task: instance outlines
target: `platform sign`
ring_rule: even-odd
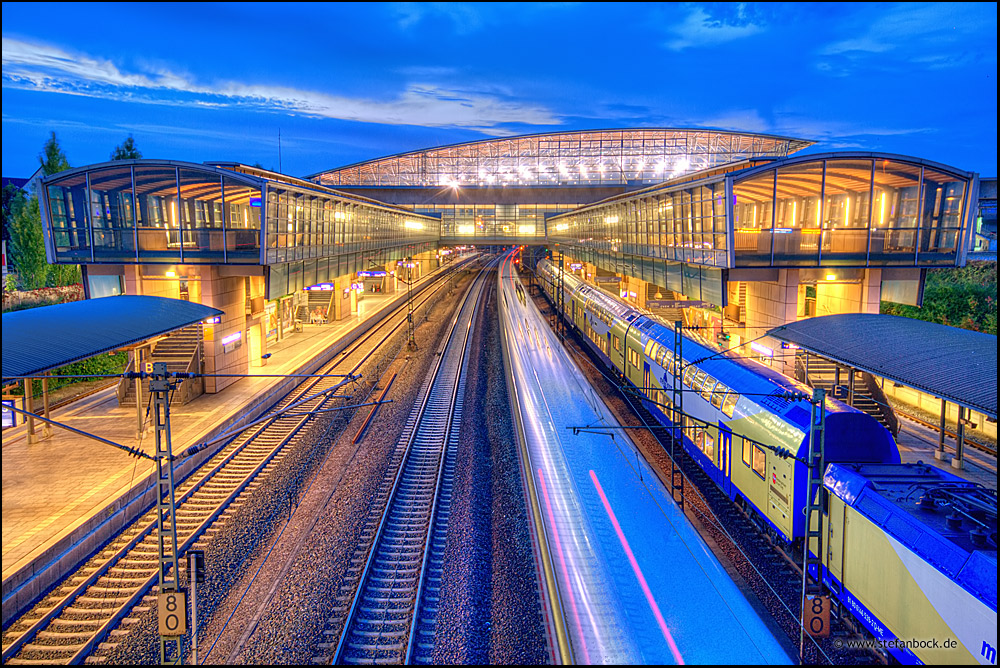
[[[16,426],[17,422],[16,413],[8,408],[8,406],[13,407],[15,406],[15,401],[5,399],[1,401],[3,405],[2,416],[2,426],[5,428]]]
[[[187,630],[187,609],[185,592],[180,591],[161,592],[158,596],[158,609],[159,635],[166,637],[184,636]]]
[[[708,308],[712,306],[706,302],[698,300],[668,300],[664,299],[656,300],[646,300],[646,308],[663,308],[667,309],[684,308]]]
[[[807,596],[805,613],[803,621],[807,631],[811,637],[815,637],[824,638],[830,636],[830,600],[829,596]]]

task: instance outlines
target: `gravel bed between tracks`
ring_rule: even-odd
[[[461,428],[449,529],[445,553],[441,597],[433,657],[435,664],[508,664],[535,665],[547,662],[546,637],[528,525],[528,511],[523,496],[515,433],[509,407],[500,340],[495,278],[491,278],[485,294],[485,309],[473,336]]]
[[[400,352],[400,360],[391,365],[383,379],[386,383],[395,368],[399,373],[387,398],[394,401],[381,407],[356,451],[351,441],[370,409],[322,415],[308,428],[315,447],[291,453],[267,477],[240,509],[228,517],[222,530],[206,545],[206,582],[199,586],[199,662],[225,663],[272,586],[304,528],[310,526],[314,512],[323,513],[294,564],[281,582],[237,662],[259,664],[293,664],[310,663],[333,603],[329,598],[338,586],[360,533],[360,526],[416,392],[427,373],[432,356],[420,354],[435,348],[469,278],[466,274],[450,291],[451,298],[437,299],[429,310],[414,314],[416,353]],[[118,646],[96,652],[96,660],[113,664],[158,663],[159,657],[155,607],[132,614],[134,621],[121,627],[134,630],[114,638]],[[390,351],[373,356],[360,371],[366,379],[373,379],[390,365]],[[235,607],[236,612],[214,650],[205,658]],[[355,403],[363,402],[368,390],[355,392]],[[300,500],[313,472],[316,480]],[[405,327],[396,336],[405,347]],[[190,652],[190,632],[184,641],[185,652]],[[333,489],[333,495],[326,507],[319,507]],[[254,575],[263,562],[264,566],[254,581]],[[387,345],[393,355],[397,345]],[[284,528],[277,544],[274,537]]]
[[[750,602],[754,606],[793,660],[798,659],[799,629],[798,620],[801,592],[801,574],[771,542],[755,529],[752,523],[711,481],[689,458],[684,458],[685,513]],[[572,333],[566,338],[566,345],[583,373],[621,424],[638,426],[641,422],[616,385],[597,369],[597,364]],[[669,489],[671,460],[656,437],[644,430],[631,430],[629,436]],[[833,649],[832,637],[821,642],[822,651],[837,664],[870,664],[873,656],[866,652]],[[555,311],[539,289],[532,288],[531,293],[537,307],[553,323]],[[828,662],[813,649],[807,655],[807,663]],[[841,628],[840,638],[847,633]]]

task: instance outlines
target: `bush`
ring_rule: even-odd
[[[997,331],[997,262],[971,262],[964,268],[933,269],[928,271],[924,288],[923,307],[916,307],[887,302],[881,302],[880,313],[909,317],[996,335]]]

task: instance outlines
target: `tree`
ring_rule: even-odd
[[[2,239],[5,241],[10,241],[9,229],[14,215],[23,206],[26,201],[23,191],[13,184],[9,184],[3,187],[2,212],[2,226],[3,224]]]
[[[54,131],[52,131],[43,148],[43,153],[39,155],[39,162],[46,176],[70,169],[70,165],[64,153],[60,147]]]
[[[115,148],[110,157],[112,161],[124,160],[141,159],[142,154],[135,145],[133,136],[129,134],[128,138],[120,145]]]
[[[45,285],[48,272],[48,267],[45,253],[39,206],[37,197],[33,197],[20,207],[12,217],[9,230],[11,238],[11,255],[18,274],[19,283],[23,289],[36,289]]]

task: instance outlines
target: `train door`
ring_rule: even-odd
[[[732,432],[725,424],[719,421],[718,446],[719,457],[718,462],[721,473],[719,483],[723,490],[727,496],[731,496],[731,471],[732,449]]]

